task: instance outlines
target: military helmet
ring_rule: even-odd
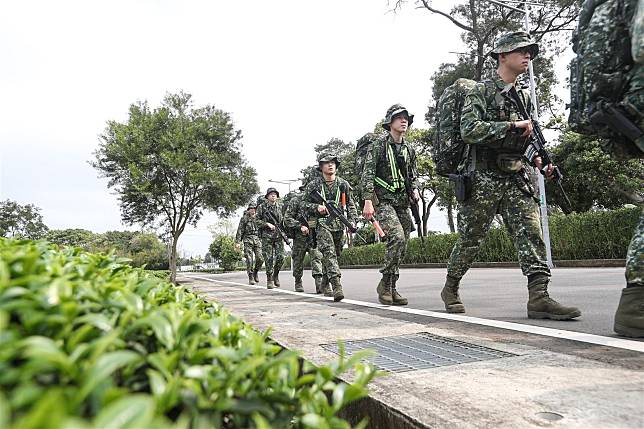
[[[257,208],[257,204],[254,202],[250,202],[247,207],[247,210],[251,209],[255,209]]]
[[[276,194],[279,199],[279,193],[276,188],[272,187],[269,187],[266,192],[265,194],[265,198],[268,198],[269,194],[274,193]]]
[[[413,122],[414,115],[409,114],[408,110],[404,106],[400,104],[394,104],[387,110],[384,121],[383,120],[382,126],[385,130],[390,131],[390,125],[394,117],[399,114],[405,112],[408,117],[408,125],[411,126]]]
[[[526,31],[518,31],[512,32],[504,33],[497,37],[494,44],[494,49],[488,54],[495,59],[498,59],[498,54],[503,53],[508,53],[520,48],[528,47],[531,55],[531,59],[535,59],[539,52],[539,45],[530,36]]]
[[[337,155],[332,153],[321,153],[320,155],[319,153],[317,160],[319,165],[320,164],[324,162],[329,162],[334,161],[337,169],[340,165],[340,162]]]

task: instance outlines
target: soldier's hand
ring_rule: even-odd
[[[420,199],[420,195],[418,189],[414,189],[413,192],[413,198],[415,202],[418,202]]]
[[[514,126],[519,129],[523,129],[522,137],[528,137],[532,134],[533,128],[532,120],[524,120],[520,121],[514,122]]]
[[[321,214],[325,215],[329,212],[328,211],[325,205],[319,205],[318,208],[318,212]]]
[[[545,173],[546,178],[551,179],[552,179],[553,174],[556,167],[552,164],[548,164],[548,165],[544,172],[543,167],[543,162],[541,157],[538,156],[534,158],[534,163],[537,169]]]
[[[236,249],[240,249],[241,248],[241,244],[239,243],[235,243],[235,247]]]
[[[275,226],[273,224],[269,223],[266,224],[266,225],[271,231],[275,230]]]
[[[362,214],[365,219],[369,220],[374,216],[375,212],[373,205],[371,200],[365,200]]]
[[[300,228],[300,229],[303,235],[308,235],[309,233],[309,228],[303,225]]]

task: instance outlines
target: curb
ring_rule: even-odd
[[[563,260],[553,261],[555,267],[564,268],[571,268],[575,267],[592,268],[619,267],[625,267],[626,263],[626,259],[586,259],[582,260]],[[476,262],[472,264],[472,268],[519,268],[519,262]],[[401,264],[400,268],[446,268],[448,263],[419,263],[417,264]],[[340,269],[371,269],[380,268],[382,265],[340,265]]]

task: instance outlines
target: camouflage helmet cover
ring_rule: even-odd
[[[252,209],[256,209],[257,207],[257,206],[256,202],[251,201],[248,205],[247,208],[247,210]]]
[[[498,54],[503,53],[508,53],[527,46],[531,55],[531,59],[535,59],[539,52],[539,45],[530,36],[527,32],[521,31],[512,32],[504,33],[497,37],[494,44],[494,48],[489,55],[498,60]]]
[[[268,198],[269,194],[274,193],[276,194],[279,199],[279,193],[276,188],[272,187],[269,187],[266,192],[265,197],[266,198]]]
[[[335,162],[337,168],[340,166],[340,162],[337,155],[332,153],[322,153],[318,155],[317,162],[318,160],[318,165],[324,162],[331,162],[331,161]]]
[[[411,126],[413,122],[414,115],[411,115],[408,111],[403,105],[399,104],[394,104],[387,110],[384,121],[383,120],[382,126],[385,130],[390,131],[390,125],[394,117],[399,114],[405,112],[408,118],[408,125]]]

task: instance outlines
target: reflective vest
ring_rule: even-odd
[[[387,157],[389,161],[391,176],[393,179],[393,183],[388,183],[383,179],[379,177],[375,177],[374,182],[378,185],[387,190],[393,193],[397,192],[399,190],[404,188],[404,177],[398,168],[393,151],[392,144],[387,143]],[[408,162],[408,150],[405,150],[403,155],[406,163]]]

